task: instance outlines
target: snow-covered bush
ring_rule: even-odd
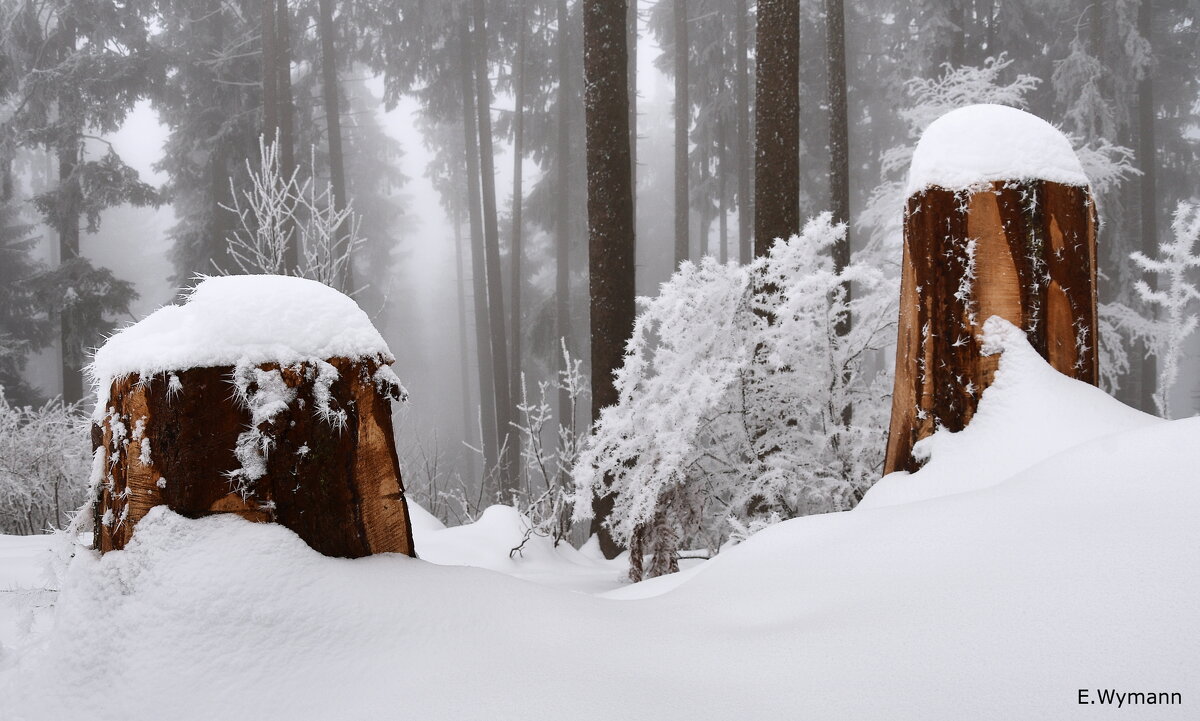
[[[0,534],[34,534],[65,525],[73,512],[83,504],[86,498],[92,458],[90,453],[88,421],[76,408],[55,399],[39,407],[20,407],[10,404],[0,386]]]
[[[640,299],[641,309],[622,367],[615,376],[620,402],[604,409],[574,469],[576,519],[589,515],[591,497],[616,491],[616,504],[608,521],[615,539],[631,547],[631,577],[655,576],[673,570],[682,544],[704,545],[715,551],[729,536],[770,521],[852,507],[879,474],[886,430],[887,394],[884,374],[869,371],[868,356],[892,340],[896,287],[875,267],[858,258],[840,274],[834,272],[828,249],[846,232],[826,214],[808,222],[800,235],[775,244],[768,255],[747,266],[723,265],[708,257],[698,265],[685,262],[654,299]],[[849,334],[839,337],[835,328],[848,313],[853,322]],[[842,287],[847,280],[854,283],[853,299],[848,302]],[[651,567],[642,569],[642,553],[652,555]]]
[[[239,195],[230,180],[233,205],[221,207],[238,216],[239,226],[228,239],[230,255],[240,272],[247,274],[262,273],[300,276],[337,288],[345,285],[354,251],[364,240],[359,237],[361,218],[347,201],[341,209],[336,206],[331,183],[319,194],[312,177],[299,181],[299,167],[285,178],[280,167],[278,142],[267,144],[260,137],[260,165],[256,171],[246,160],[250,186]],[[298,242],[298,268],[286,268],[286,247]],[[345,287],[347,294],[355,289]]]

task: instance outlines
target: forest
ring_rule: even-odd
[[[1200,0],[0,0],[0,718],[678,718],[1064,718],[1080,705],[1164,704],[1167,719],[1196,703],[1200,483]],[[136,694],[111,687],[112,671],[139,681]]]

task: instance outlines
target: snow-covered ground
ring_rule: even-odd
[[[493,508],[473,526],[449,529],[414,511],[416,544],[425,561],[387,555],[349,561],[318,556],[282,526],[250,524],[230,515],[190,521],[159,508],[145,518],[125,552],[76,554],[53,606],[14,602],[14,587],[39,586],[35,557],[47,540],[0,537],[0,719],[693,719],[1033,719],[1110,718],[1195,719],[1200,713],[1200,419],[1161,422],[1051,371],[1017,334],[993,324],[991,341],[1004,349],[1000,373],[970,429],[930,441],[931,463],[917,474],[884,479],[858,510],[783,522],[681,574],[620,588],[621,565],[535,538],[510,559],[524,529],[510,509]],[[1179,693],[1183,703],[1170,706],[1079,705],[1080,689]]]

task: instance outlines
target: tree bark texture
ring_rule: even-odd
[[[467,201],[471,241],[471,260],[473,283],[473,309],[478,365],[482,443],[485,474],[497,466],[499,460],[496,422],[496,398],[493,382],[492,355],[488,308],[488,292],[484,262],[484,241],[481,209],[478,135],[476,129],[475,92],[471,58],[469,29],[464,16],[459,27],[461,92],[463,107],[464,144],[466,164]]]
[[[219,513],[234,513],[254,522],[276,522],[292,530],[315,550],[328,556],[359,557],[388,551],[413,555],[413,544],[394,441],[390,400],[399,397],[399,387],[377,384],[375,360],[328,359],[339,375],[329,386],[330,406],[347,414],[341,429],[318,416],[316,370],[310,363],[284,367],[266,363],[257,369],[278,374],[296,397],[275,417],[253,428],[250,411],[237,398],[233,367],[195,368],[145,377],[131,376],[113,382],[103,421],[92,428],[93,447],[104,452],[104,473],[95,507],[96,548],[103,552],[122,549],[129,541],[136,523],[154,506],[163,505],[186,517],[196,518]],[[259,434],[266,446],[265,474],[239,490],[232,479],[243,465],[234,451],[247,433]]]
[[[475,0],[473,13],[475,78],[476,82],[480,164],[485,250],[485,269],[487,276],[489,323],[491,336],[493,379],[496,401],[496,424],[500,455],[499,476],[502,491],[506,497],[518,488],[513,474],[517,449],[511,424],[513,408],[509,392],[508,351],[501,264],[500,258],[491,116],[491,88],[487,73],[487,36],[484,0]]]
[[[904,246],[893,406],[884,472],[918,470],[911,447],[941,427],[957,433],[971,420],[983,391],[991,384],[1000,358],[982,355],[979,338],[984,321],[995,314],[1024,329],[1031,344],[1059,372],[1094,385],[1098,381],[1096,281],[1096,210],[1088,188],[1038,181],[998,181],[976,192],[929,188],[908,198],[904,226]]]
[[[745,0],[737,0],[736,38],[735,45],[736,56],[735,67],[736,76],[735,85],[737,112],[737,173],[739,252],[738,261],[743,264],[748,263],[752,255],[753,201],[750,179],[753,160],[751,149],[751,135],[753,131],[750,121],[750,112],[748,58],[748,12]]]
[[[614,372],[623,365],[625,345],[632,334],[635,316],[635,240],[631,170],[626,57],[625,3],[608,0],[584,0],[584,57],[589,246],[589,280],[591,320],[592,416],[597,419],[602,409],[619,401],[614,384]],[[592,531],[600,533],[601,547],[607,557],[615,556],[617,548],[598,513]],[[600,499],[593,511],[611,511],[611,499]]]
[[[674,188],[675,266],[689,258],[689,175],[688,160],[690,117],[691,111],[688,94],[688,66],[689,54],[687,0],[673,0],[674,38],[674,91]]]
[[[787,238],[799,231],[799,16],[799,0],[760,0],[758,6],[757,31],[755,125],[755,255],[765,255],[776,238]]]

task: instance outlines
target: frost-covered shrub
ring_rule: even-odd
[[[698,266],[685,262],[654,299],[644,299],[622,367],[615,377],[620,402],[604,409],[574,469],[576,519],[589,515],[591,496],[616,491],[616,504],[608,521],[615,539],[631,547],[631,577],[671,572],[682,544],[706,545],[714,550],[731,535],[773,520],[851,508],[880,474],[888,405],[883,374],[869,371],[868,356],[892,340],[897,286],[859,258],[841,273],[834,273],[829,249],[846,231],[826,214],[809,222],[798,237],[776,242],[768,255],[747,266],[723,265],[707,257]],[[839,337],[835,328],[848,313],[853,321],[849,334]],[[853,300],[846,301],[843,282],[854,282]],[[641,568],[642,553],[652,555],[651,568]]]
[[[88,421],[76,408],[54,400],[39,407],[11,405],[0,386],[0,534],[34,534],[65,525],[73,512],[86,500],[91,463]]]

